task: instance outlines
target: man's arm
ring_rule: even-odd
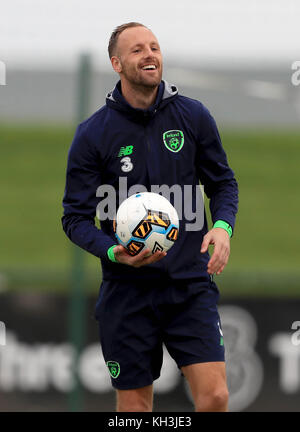
[[[117,245],[114,236],[109,236],[100,229],[95,226],[95,222],[96,208],[98,203],[96,195],[96,190],[101,184],[101,162],[97,153],[90,144],[85,135],[83,126],[79,124],[69,152],[67,168],[65,193],[63,200],[64,214],[62,218],[63,229],[72,242],[94,255],[103,259],[108,259],[113,262],[117,262],[138,268],[139,267],[157,262],[165,256],[167,252],[157,252],[148,256],[150,249],[143,250],[133,258],[122,245]]]
[[[233,172],[229,167],[226,155],[222,145],[220,137],[215,121],[207,109],[203,106],[199,135],[198,164],[198,169],[200,181],[204,186],[204,190],[210,201],[210,208],[212,219],[214,226],[204,237],[201,247],[202,254],[207,251],[209,244],[214,244],[214,252],[208,264],[208,273],[212,274],[214,273],[221,274],[228,261],[230,250],[230,238],[233,232],[235,223],[235,219],[238,208],[238,186]]]
[[[96,195],[96,191],[101,183],[101,176],[100,172],[101,168],[99,157],[96,151],[90,144],[86,138],[83,125],[79,125],[70,148],[68,156],[65,191],[63,201],[64,214],[62,218],[63,229],[72,242],[89,252],[98,257],[108,259],[107,250],[116,243],[115,239],[111,237],[95,226],[95,222],[96,208],[98,203]]]

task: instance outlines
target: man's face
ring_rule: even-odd
[[[159,44],[156,38],[150,30],[143,27],[135,27],[124,30],[119,36],[116,49],[116,56],[111,58],[114,69],[120,74],[121,79],[125,80],[130,84],[134,86],[140,86],[150,88],[154,88],[160,84],[162,77],[162,57]]]

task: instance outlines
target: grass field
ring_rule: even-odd
[[[231,258],[228,267],[219,279],[227,293],[252,292],[264,294],[277,293],[294,294],[299,292],[300,232],[298,228],[300,209],[299,191],[300,131],[221,130],[222,139],[231,166],[234,170],[239,184],[240,202],[235,233],[231,243]],[[67,126],[48,126],[0,125],[1,159],[0,175],[1,191],[1,202],[0,225],[1,229],[0,272],[8,277],[11,287],[18,287],[50,289],[65,289],[68,285],[68,278],[71,271],[71,261],[72,247],[62,230],[60,219],[62,214],[61,200],[63,195],[67,154],[75,129]],[[98,290],[99,266],[97,258],[84,253],[87,274],[93,288]]]

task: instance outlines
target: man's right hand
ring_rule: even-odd
[[[148,248],[140,252],[135,256],[131,256],[126,249],[126,248],[121,245],[117,245],[113,250],[115,258],[117,262],[128,265],[138,268],[145,265],[152,264],[160,260],[166,256],[167,252],[156,251],[154,254],[149,255],[150,251]]]

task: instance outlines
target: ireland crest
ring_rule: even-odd
[[[109,370],[109,372],[112,378],[117,378],[119,376],[120,372],[120,366],[118,362],[114,361],[108,361],[106,364]]]
[[[184,135],[182,131],[180,130],[170,130],[163,133],[163,141],[167,149],[173,152],[179,152],[183,146],[184,142]]]

